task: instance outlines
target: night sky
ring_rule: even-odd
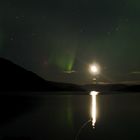
[[[92,77],[88,70],[89,63],[97,62],[101,67],[101,74],[99,77],[99,82],[121,82],[140,81],[140,0],[58,0],[1,0],[0,5],[0,56],[4,57],[23,67],[36,73],[47,80],[74,83],[80,84],[92,82]]]

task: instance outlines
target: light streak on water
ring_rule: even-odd
[[[92,126],[95,127],[96,119],[97,110],[96,105],[96,97],[98,94],[99,93],[95,91],[91,91],[90,94],[92,97],[91,110]]]

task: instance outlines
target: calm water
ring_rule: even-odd
[[[82,140],[89,139],[106,139],[115,140],[133,139],[140,138],[140,93],[133,93],[125,94],[124,93],[105,95],[100,95],[100,92],[96,96],[86,95],[71,95],[69,92],[69,95],[34,95],[10,96],[1,96],[0,101],[0,110],[1,114],[0,127],[0,139],[22,139],[45,140],[59,140],[57,139],[66,140],[74,140],[81,127],[82,127],[78,136],[77,139]]]

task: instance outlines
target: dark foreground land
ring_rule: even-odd
[[[72,84],[68,84],[55,82],[47,81],[40,77],[34,73],[30,71],[28,71],[13,63],[8,60],[1,58],[0,59],[0,83],[1,83],[0,87],[0,91],[23,91],[28,92],[26,91],[32,92],[37,91],[83,91],[83,89],[79,86]]]
[[[1,58],[0,59],[0,82],[1,84],[0,89],[1,93],[2,91],[7,92],[23,91],[28,92],[37,92],[56,91],[75,91],[79,92],[83,91],[84,93],[82,94],[86,94],[90,92],[88,91],[92,91],[95,90],[101,92],[115,91],[120,92],[118,91],[129,92],[140,92],[140,85],[134,85],[112,84],[100,85],[102,84],[94,85],[79,85],[62,83],[47,81],[43,79],[34,73],[30,71],[28,71],[13,63],[8,60]]]

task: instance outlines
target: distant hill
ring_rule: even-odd
[[[118,92],[140,92],[140,85],[134,85],[120,84],[96,84],[98,85],[94,84],[90,84],[88,85],[84,85],[83,88],[88,91],[92,91],[93,90],[101,92],[107,92],[102,94],[108,94],[106,93],[110,94],[111,91]]]
[[[36,74],[30,71],[28,71],[21,67],[4,58],[0,58],[0,92],[4,91],[11,92],[19,91],[22,92],[36,92],[40,91],[44,92],[49,91],[57,91],[55,92],[62,91],[75,91],[79,92],[83,91],[85,92],[79,94],[89,94],[89,91],[93,91],[106,92],[114,91],[121,92],[119,91],[128,92],[140,92],[140,85],[134,85],[116,84],[102,84],[92,85],[94,84],[79,86],[81,85],[70,84],[66,83],[62,83],[47,81],[40,77]]]
[[[21,67],[17,65],[6,59],[2,58],[0,58],[0,91],[83,91],[83,90],[80,86],[72,84],[70,84],[60,83],[47,81],[43,79],[34,73],[30,71],[28,71]]]

